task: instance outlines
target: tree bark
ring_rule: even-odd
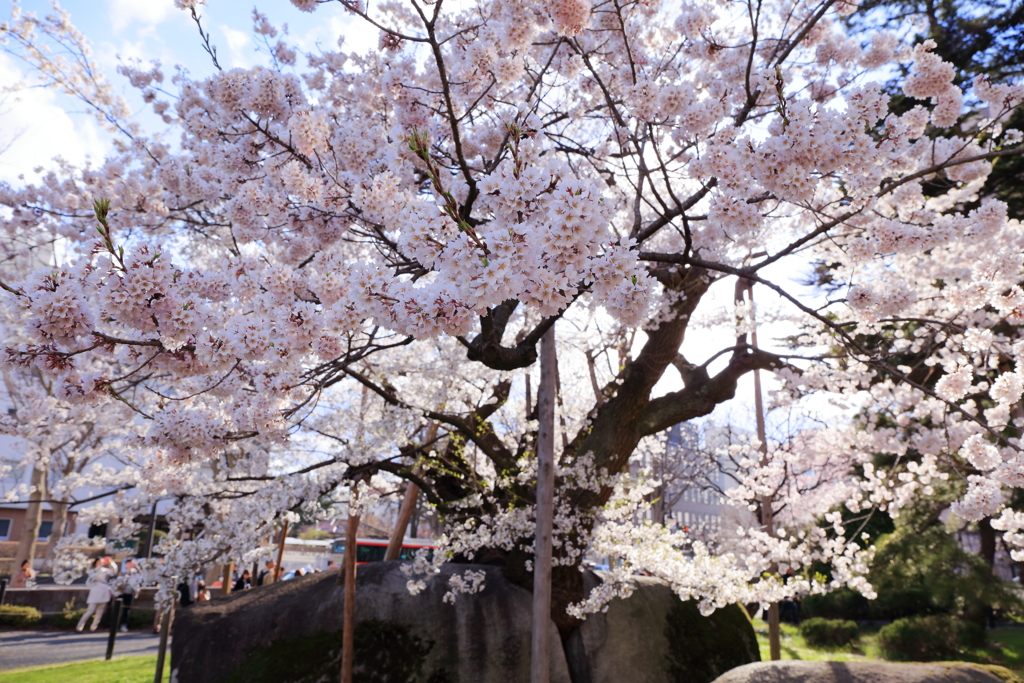
[[[688,269],[664,281],[665,286],[683,295],[673,306],[672,312],[659,326],[647,332],[647,339],[635,359],[627,361],[618,375],[601,392],[608,398],[591,410],[592,421],[575,435],[562,459],[570,462],[577,455],[593,453],[595,468],[605,468],[610,474],[626,471],[629,460],[641,438],[683,421],[709,413],[719,403],[735,395],[734,375],[738,376],[751,369],[735,356],[729,367],[713,379],[709,379],[705,370],[700,381],[687,382],[684,390],[651,400],[651,392],[666,370],[678,358],[690,317],[710,284],[707,274],[699,269]],[[609,486],[596,493],[584,490],[574,491],[569,496],[569,503],[575,507],[593,509],[607,502],[613,491]]]
[[[992,526],[990,517],[986,517],[978,522],[979,538],[980,545],[979,552],[980,557],[984,560],[988,567],[990,575],[994,568],[996,549],[996,533]]]
[[[604,400],[593,406],[587,415],[591,418],[573,437],[560,455],[562,463],[571,464],[579,455],[592,454],[594,467],[617,473],[625,471],[640,439],[679,423],[712,413],[715,407],[734,397],[739,379],[756,368],[769,369],[786,365],[784,361],[772,354],[751,349],[748,344],[740,344],[731,352],[727,366],[711,377],[705,367],[689,363],[679,353],[690,318],[713,280],[700,267],[661,272],[658,281],[681,295],[659,325],[647,332],[647,338],[634,358],[624,355],[617,375],[600,390]],[[517,471],[517,459],[536,446],[529,434],[520,439],[518,454],[507,448],[487,418],[507,400],[508,385],[496,384],[493,399],[463,417],[432,412],[429,416],[450,426],[449,448],[438,458],[445,467],[428,464],[429,497],[444,513],[448,502],[463,499],[469,492],[458,479],[464,475],[460,444],[472,443],[502,471]],[[563,640],[579,623],[564,612],[569,603],[583,598],[582,589],[562,590],[559,567],[555,568],[550,613]],[[597,491],[583,488],[568,487],[559,491],[568,507],[593,510],[605,504],[613,493],[610,486]],[[505,564],[505,573],[509,580],[533,591],[535,575],[525,570],[526,554],[492,549],[494,558]],[[677,368],[683,378],[684,389],[651,399],[651,392],[670,364]],[[513,487],[506,491],[507,499],[496,504],[522,505],[535,503],[537,499],[525,486],[521,491]],[[472,515],[468,510],[454,508],[449,511],[454,518]],[[571,567],[578,581],[579,569]],[[568,578],[566,588],[576,585]]]
[[[591,683],[592,677],[588,658],[582,634],[581,625],[578,625],[561,638],[561,642],[570,677],[571,683]]]
[[[47,483],[47,468],[41,458],[32,471],[30,482],[31,491],[18,545],[14,560],[12,587],[25,587],[25,582],[20,570],[22,563],[27,559],[31,565],[35,555],[35,549],[42,518],[42,500],[46,497]]]
[[[985,517],[978,522],[979,544],[979,556],[985,562],[989,576],[993,576],[997,540],[996,533],[991,524],[991,517]],[[966,610],[968,619],[983,629],[985,628],[991,615],[991,607],[983,597],[979,596]]]
[[[541,375],[538,392],[538,410],[539,426],[537,452],[536,525],[533,571],[533,618],[531,660],[531,683],[548,683],[550,676],[551,575],[553,514],[555,401],[557,364],[554,331],[553,325],[545,334],[541,343]]]
[[[45,570],[52,572],[56,556],[57,544],[64,535],[68,519],[68,513],[69,505],[66,503],[51,503],[53,522],[51,534],[50,534],[45,552],[44,567]]]

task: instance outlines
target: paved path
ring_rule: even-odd
[[[64,663],[87,659],[102,659],[105,655],[109,630],[101,629],[95,632],[83,632],[48,630],[0,630],[0,671],[25,667]],[[138,630],[127,633],[119,633],[115,645],[115,656],[157,654],[159,637],[150,631]]]

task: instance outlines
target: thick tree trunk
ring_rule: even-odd
[[[561,638],[561,642],[570,677],[571,683],[592,683],[592,674],[582,635],[581,627],[577,626]]]
[[[27,560],[31,563],[34,558],[36,544],[40,529],[42,517],[42,500],[46,497],[47,481],[47,468],[40,460],[39,466],[33,468],[30,481],[31,491],[18,545],[14,560],[12,587],[25,587],[25,582],[20,569],[23,562]]]
[[[592,677],[589,662],[579,630],[582,622],[568,614],[566,610],[569,604],[582,601],[585,597],[583,574],[576,566],[553,566],[551,572],[550,623],[554,624],[558,633],[572,683],[592,683]],[[534,581],[535,574],[527,570],[527,562],[532,560],[533,556],[520,550],[510,552],[498,551],[489,559],[501,562],[503,574],[509,581],[532,592],[535,588]]]
[[[68,513],[69,505],[66,503],[51,503],[53,519],[52,531],[49,537],[45,553],[44,568],[47,571],[52,572],[56,557],[57,545],[60,540],[65,534],[68,518]]]
[[[996,533],[992,526],[990,517],[986,517],[978,522],[979,538],[980,542],[979,555],[985,562],[988,566],[988,570],[991,575],[994,568],[996,549]]]
[[[754,368],[753,358],[747,353],[735,353],[727,368],[713,378],[708,376],[706,369],[689,365],[679,353],[691,315],[710,284],[710,279],[701,269],[689,269],[672,275],[664,284],[682,295],[669,316],[657,327],[647,332],[647,339],[634,359],[626,362],[617,376],[602,393],[608,397],[591,410],[592,420],[574,437],[562,459],[570,463],[577,455],[592,454],[594,468],[603,468],[613,474],[625,471],[640,439],[684,421],[708,414],[720,403],[734,396],[737,378]],[[683,368],[684,389],[651,400],[651,392],[670,364]],[[580,490],[569,493],[569,504],[576,508],[593,509],[606,504],[613,488],[607,487],[598,492]]]
[[[558,630],[566,663],[572,683],[592,683],[592,674],[581,631],[582,622],[570,616],[566,611],[569,604],[582,601],[586,595],[583,583],[583,573],[576,567],[559,566],[552,569],[551,592],[551,618]]]
[[[562,450],[560,463],[571,464],[582,454],[593,455],[593,466],[614,474],[625,471],[640,439],[679,423],[709,414],[716,406],[734,397],[739,378],[757,368],[772,369],[785,364],[776,356],[739,344],[724,369],[711,377],[704,366],[691,364],[679,354],[690,317],[712,281],[704,270],[690,268],[660,274],[659,281],[682,295],[661,324],[647,332],[647,339],[637,355],[622,362],[618,375],[600,391],[601,398],[590,412],[591,419]],[[436,468],[429,471],[433,490],[428,493],[442,504],[464,498],[469,490],[458,485],[458,476],[451,473],[461,467],[461,450],[469,441],[475,444],[501,469],[514,469],[517,455],[506,448],[487,419],[506,401],[508,388],[498,384],[492,400],[466,416],[431,415],[450,426],[449,445],[443,457],[447,469]],[[590,677],[581,645],[572,634],[580,623],[566,614],[566,606],[583,599],[582,574],[574,567],[553,567],[549,616],[556,624],[574,683],[589,683]],[[544,579],[525,569],[534,558],[532,553],[494,549],[477,554],[477,561],[500,561],[507,579],[536,593]],[[558,490],[572,509],[596,509],[606,503],[612,494],[611,486],[597,491],[571,487]],[[670,364],[678,369],[683,380],[683,389],[652,399],[651,392]],[[541,491],[532,497],[529,491],[509,489],[507,503],[541,502]],[[526,434],[519,448],[529,450],[534,443]],[[454,512],[455,517],[471,514],[461,509]],[[590,530],[581,526],[576,533],[585,534]]]
[[[979,555],[986,564],[989,576],[993,575],[996,549],[996,533],[991,524],[991,518],[986,517],[978,522],[979,544]],[[991,613],[991,606],[981,598],[968,605],[966,612],[968,620],[983,628],[987,626]]]

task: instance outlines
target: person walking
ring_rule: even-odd
[[[246,590],[251,588],[251,572],[246,568],[233,586],[233,591],[237,591]]]
[[[139,587],[138,582],[131,579],[137,577],[141,572],[136,562],[132,559],[127,559],[124,563],[118,583],[119,593],[123,606],[121,623],[118,629],[122,632],[128,632],[129,615],[134,597],[138,595]]]
[[[272,560],[268,560],[266,563],[266,569],[262,572],[260,574],[258,578],[258,585],[261,586],[268,585],[274,582],[276,577],[275,576],[276,563]]]
[[[96,631],[106,606],[112,596],[109,584],[109,579],[116,575],[117,571],[109,557],[99,557],[94,562],[94,567],[90,570],[87,584],[90,588],[87,600],[87,608],[76,626],[76,631],[82,632],[89,618],[94,618],[90,631]]]
[[[179,595],[178,602],[182,608],[187,607],[193,603],[192,592],[190,587],[188,581],[183,579],[177,586],[177,590]]]

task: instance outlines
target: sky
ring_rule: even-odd
[[[160,60],[165,77],[164,88],[173,89],[170,79],[179,64],[194,78],[202,78],[215,70],[208,55],[203,51],[197,27],[188,13],[175,8],[172,0],[66,0],[61,4],[92,45],[93,57],[120,93],[126,96],[147,130],[159,122],[116,69],[118,65],[131,60]],[[19,175],[32,179],[36,168],[48,166],[57,155],[75,164],[104,157],[113,139],[77,102],[51,90],[26,88],[0,98],[0,180],[20,185]],[[321,5],[315,13],[303,13],[286,0],[264,1],[255,5],[276,26],[289,25],[289,43],[305,52],[334,48],[341,39],[349,51],[376,48],[377,34],[354,22],[338,2]],[[252,0],[211,0],[200,8],[201,20],[224,68],[247,67],[266,62],[252,34]],[[735,342],[730,329],[720,326],[716,329],[693,327],[682,350],[690,362],[701,363],[716,351]],[[0,52],[0,89],[26,80],[28,74],[14,57]],[[731,278],[714,286],[709,297],[722,314],[731,306],[734,285]],[[772,348],[772,340],[794,333],[790,323],[764,326],[759,334],[763,347]],[[800,264],[779,263],[773,272],[781,282],[807,271]],[[51,11],[48,0],[22,0],[22,10],[43,16]],[[738,394],[739,403],[752,404],[753,382],[749,374],[741,383]],[[672,391],[681,387],[677,374],[670,370],[655,393]],[[778,308],[778,298],[762,288],[757,295],[759,306],[770,309]],[[741,406],[718,418],[724,420],[750,419],[751,409]],[[12,0],[0,0],[0,21],[10,16]],[[725,356],[710,367],[714,371],[725,365]],[[775,386],[768,376],[766,389]]]
[[[203,51],[197,27],[188,13],[175,8],[172,0],[66,0],[60,5],[71,14],[72,22],[90,41],[93,57],[119,92],[127,96],[144,121],[156,122],[124,78],[116,73],[117,65],[137,59],[145,64],[154,59],[161,62],[167,88],[178,64],[197,79],[215,71],[209,56]],[[75,163],[82,163],[87,157],[100,158],[110,146],[110,138],[97,122],[70,99],[49,90],[23,89],[0,98],[0,180],[13,182],[22,174],[32,176],[34,169],[58,156]],[[377,42],[377,36],[353,23],[339,4],[325,4],[312,14],[299,11],[287,0],[264,1],[255,5],[276,26],[289,25],[289,43],[311,53],[319,46],[333,50],[342,37],[348,50],[362,50]],[[224,68],[249,67],[263,62],[264,56],[258,53],[252,30],[252,0],[212,0],[200,9],[201,20]],[[22,64],[8,54],[0,53],[0,89],[31,80]],[[22,0],[22,11],[44,16],[52,11],[49,0]],[[0,0],[0,21],[10,18],[12,0]]]

